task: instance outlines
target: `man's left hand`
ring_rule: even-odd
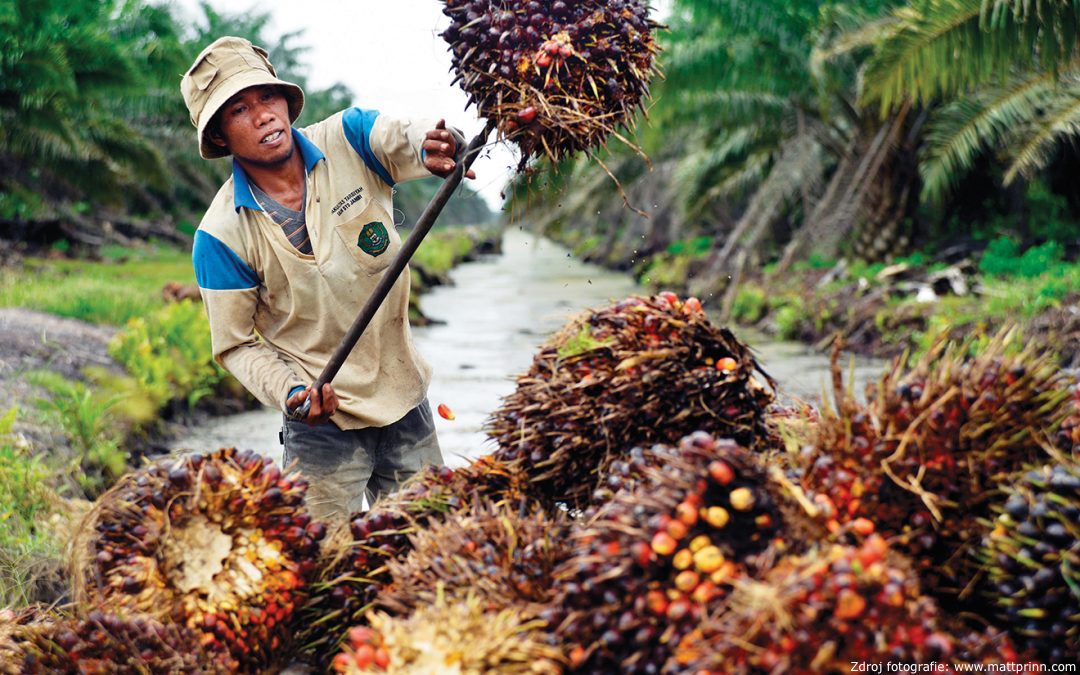
[[[425,152],[424,165],[434,175],[445,178],[450,175],[456,166],[455,156],[457,149],[457,144],[453,135],[446,129],[445,120],[439,120],[434,130],[428,131],[422,147]],[[471,169],[465,174],[467,179],[475,179],[475,173]]]

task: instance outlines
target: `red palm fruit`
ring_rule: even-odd
[[[826,546],[799,556],[784,556],[761,580],[738,583],[727,601],[725,611],[707,616],[696,632],[688,634],[678,646],[668,666],[672,673],[677,662],[679,672],[787,672],[828,673],[849,669],[851,662],[879,663],[886,661],[921,663],[946,660],[952,655],[954,642],[939,623],[934,602],[920,594],[916,577],[895,554],[875,565],[863,566],[858,563],[858,547]],[[885,601],[891,592],[899,594],[900,602]]]
[[[212,674],[235,673],[239,666],[228,653],[203,645],[197,632],[174,623],[163,623],[144,615],[93,610],[80,617],[67,616],[50,609],[32,607],[0,617],[0,672],[24,675],[44,675],[52,673],[138,675],[143,673]]]
[[[490,457],[482,457],[471,464],[455,470],[445,467],[428,467],[409,480],[398,492],[384,497],[363,514],[355,514],[348,525],[329,535],[324,543],[320,572],[314,591],[301,610],[295,639],[305,659],[325,667],[350,628],[365,623],[365,614],[380,593],[393,579],[388,562],[404,560],[413,549],[409,535],[452,517],[479,501],[505,506],[513,512],[536,501],[530,496],[528,478],[519,468]],[[461,548],[468,555],[480,549],[475,541],[464,541]]]
[[[573,555],[555,570],[556,598],[552,605],[561,609],[553,638],[567,654],[581,647],[585,658],[577,667],[586,672],[659,672],[680,636],[691,630],[700,617],[718,609],[733,585],[745,576],[747,569],[768,563],[764,552],[783,524],[775,501],[779,494],[756,463],[756,457],[730,441],[719,441],[706,434],[694,434],[683,439],[677,448],[657,446],[645,451],[639,476],[589,516],[586,526],[572,534]],[[729,502],[736,489],[752,493],[748,511],[731,511],[722,529],[714,527],[707,516],[699,516],[688,526],[679,514],[709,512]],[[707,467],[722,460],[731,472],[723,476],[725,485],[713,479]],[[650,541],[653,554],[646,559],[630,553],[636,543]],[[605,555],[609,542],[619,542],[619,556]]]
[[[206,456],[188,455],[158,461],[127,475],[97,501],[87,519],[77,547],[75,592],[81,604],[103,604],[177,623],[200,633],[205,644],[230,651],[245,669],[269,667],[286,651],[271,647],[271,643],[289,644],[293,608],[304,600],[320,544],[304,530],[311,522],[304,505],[306,482],[296,474],[284,479],[272,461],[255,453],[226,448]],[[265,610],[270,607],[290,609],[273,615]]]
[[[488,421],[488,432],[499,444],[495,457],[522,465],[548,505],[558,502],[584,509],[601,502],[626,483],[631,482],[640,467],[631,452],[658,443],[676,443],[690,432],[705,431],[757,450],[766,442],[765,409],[772,401],[772,393],[751,376],[757,366],[750,351],[728,331],[711,324],[703,313],[685,314],[662,297],[646,298],[633,297],[574,319],[542,347],[528,373],[519,378],[518,387]],[[728,373],[699,368],[704,361],[734,356],[745,366]]]

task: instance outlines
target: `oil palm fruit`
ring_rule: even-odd
[[[324,547],[319,576],[302,611],[296,639],[306,659],[323,664],[339,649],[350,627],[364,624],[364,615],[372,608],[377,595],[392,579],[388,565],[389,561],[404,559],[412,549],[409,535],[478,504],[489,503],[515,510],[528,501],[528,479],[518,468],[491,457],[483,457],[457,470],[446,467],[428,467],[407,481],[400,490],[381,499],[367,512],[353,515],[347,525],[329,536]]]
[[[563,502],[574,508],[585,508],[608,477],[610,465],[636,446],[678,442],[681,437],[700,429],[754,448],[765,436],[764,410],[772,400],[772,394],[752,376],[758,366],[749,350],[727,330],[713,325],[692,299],[683,302],[671,293],[648,298],[633,297],[575,318],[541,348],[528,372],[518,379],[517,386],[488,421],[488,433],[499,442],[495,457],[521,465],[530,476],[537,494],[547,502]]]
[[[1011,354],[1012,335],[1003,331],[971,357],[972,344],[936,344],[912,369],[906,369],[901,358],[879,382],[868,388],[868,404],[860,405],[842,386],[837,366],[833,367],[838,411],[824,411],[815,439],[803,453],[803,485],[831,515],[833,529],[845,528],[858,518],[869,518],[918,564],[924,588],[951,604],[973,575],[971,549],[979,545],[997,486],[1021,467],[1046,457],[1045,449],[1053,444],[1048,431],[1058,428],[1067,413],[1068,384],[1052,359],[1029,348]]]
[[[311,520],[303,504],[307,483],[299,474],[284,474],[270,459],[252,452],[226,448],[208,455],[192,454],[156,462],[126,476],[98,500],[88,516],[75,566],[76,594],[82,601],[142,612],[198,630],[207,644],[229,650],[245,669],[264,669],[283,654],[292,632],[290,624],[314,573],[324,526]]]
[[[447,673],[459,675],[479,675],[493,673],[552,675],[563,672],[563,658],[559,651],[544,643],[541,623],[530,619],[513,606],[493,608],[472,594],[459,598],[442,598],[404,618],[375,612],[370,618],[371,627],[350,630],[348,643],[333,661],[334,672],[350,675],[365,673],[387,673],[391,675],[429,675],[433,673]]]
[[[648,458],[638,462],[638,476],[593,515],[590,521],[573,535],[573,555],[556,570],[556,601],[539,615],[555,628],[552,639],[560,643],[575,669],[581,672],[657,673],[670,656],[671,647],[725,597],[733,581],[761,564],[758,558],[780,534],[782,525],[771,486],[756,464],[757,457],[733,443],[701,433],[685,438],[678,447],[657,446],[644,452]]]
[[[481,116],[497,122],[501,135],[521,146],[523,167],[530,157],[547,156],[554,162],[576,152],[595,148],[620,126],[632,124],[635,111],[643,108],[649,97],[649,80],[656,72],[655,57],[658,51],[654,33],[660,26],[650,19],[647,4],[639,0],[582,0],[574,2],[543,0],[445,0],[444,12],[452,22],[443,34],[452,52],[452,70]]]
[[[901,559],[891,554],[881,535],[871,535],[859,546],[825,545],[801,555],[783,557],[761,580],[737,579],[724,611],[707,618],[681,641],[663,671],[671,673],[756,673],[779,672],[820,673],[848,672],[853,662],[874,663],[925,664],[948,661],[955,651],[955,640],[940,629],[933,599],[920,595],[917,576]]]
[[[569,556],[570,517],[563,511],[548,513],[538,509],[531,513],[515,507],[482,503],[468,509],[448,514],[443,522],[432,522],[426,527],[409,534],[411,552],[402,559],[391,559],[387,564],[391,580],[378,595],[376,605],[382,611],[398,615],[408,615],[420,606],[433,604],[440,595],[469,591],[484,601],[502,606],[549,603],[552,599],[552,575],[557,565]]]
[[[0,617],[0,673],[7,675],[141,675],[147,673],[208,674],[236,672],[237,665],[227,653],[202,646],[198,632],[174,623],[163,623],[147,616],[92,610],[83,618],[65,616],[45,610],[31,609]]]
[[[1003,489],[1004,497],[994,508],[996,515],[991,532],[985,537],[982,558],[988,571],[987,596],[996,609],[1000,625],[1007,627],[1018,647],[1031,650],[1046,663],[1075,663],[1080,657],[1080,465],[1072,458],[1060,463],[1031,468],[1007,482]]]

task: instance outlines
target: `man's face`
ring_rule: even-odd
[[[236,158],[252,164],[270,167],[279,165],[290,159],[295,149],[289,123],[288,101],[276,86],[258,86],[245,89],[235,95],[220,109],[220,137],[211,136],[213,142],[228,148]]]

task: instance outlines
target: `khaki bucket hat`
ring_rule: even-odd
[[[193,124],[196,128],[201,156],[207,160],[230,155],[229,151],[213,143],[205,134],[209,122],[223,105],[233,96],[248,87],[266,85],[279,85],[288,102],[290,123],[296,120],[303,108],[304,96],[302,89],[295,84],[278,79],[275,70],[268,59],[268,52],[243,38],[228,36],[218,39],[202,51],[181,81],[181,90]]]

